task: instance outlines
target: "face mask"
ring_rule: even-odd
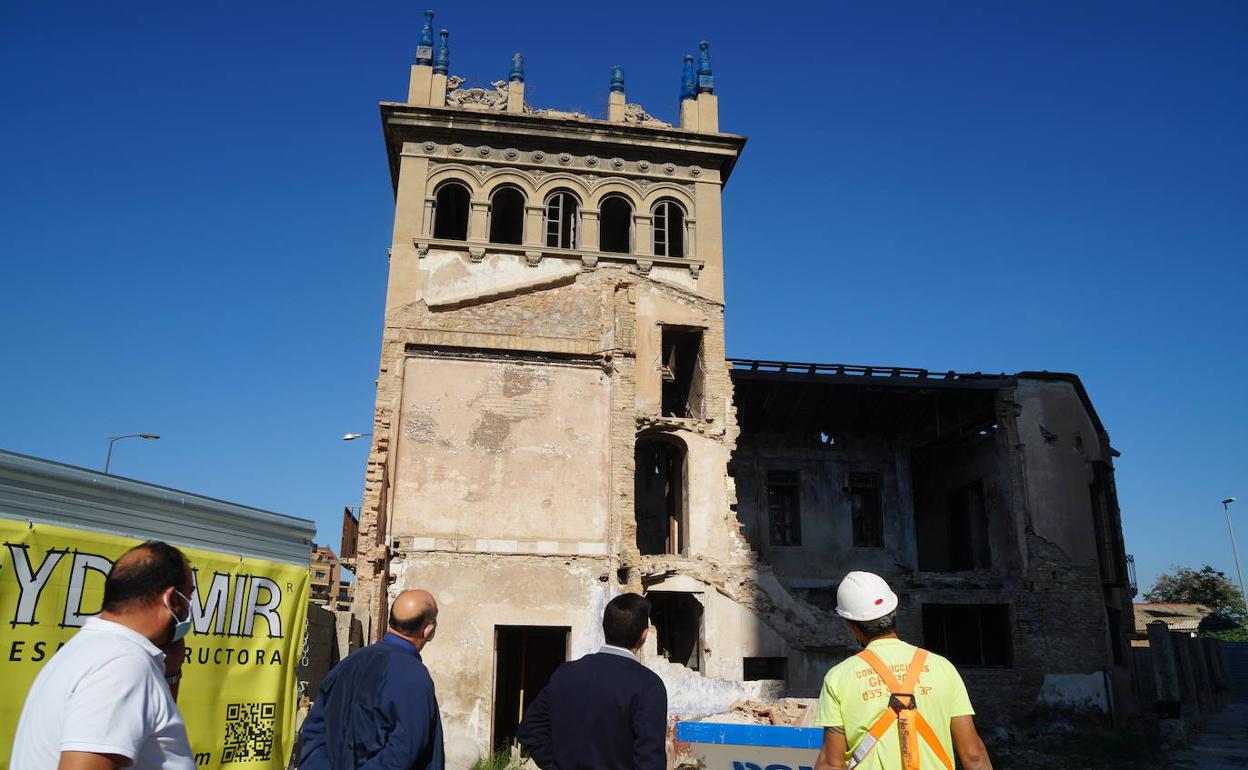
[[[177,615],[166,601],[166,607],[170,612],[175,622],[173,633],[172,641],[175,642],[184,638],[189,632],[192,625],[190,604],[190,600],[175,589],[174,592],[180,597],[186,600],[188,606],[187,613],[185,618],[179,619]]]

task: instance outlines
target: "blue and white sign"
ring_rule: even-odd
[[[822,742],[823,730],[819,728],[715,723],[711,722],[678,722],[676,726],[675,737],[678,742],[689,743],[692,757],[701,761],[708,770],[813,770]]]

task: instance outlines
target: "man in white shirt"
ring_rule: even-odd
[[[28,693],[16,731],[10,766],[14,770],[113,770],[132,767],[136,770],[194,770],[195,766],[184,723],[175,702],[184,654],[182,638],[190,628],[190,597],[194,586],[190,567],[183,553],[168,544],[149,540],[120,556],[106,579],[103,608],[43,667]]]

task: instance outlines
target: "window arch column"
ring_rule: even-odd
[[[546,207],[540,203],[525,205],[525,228],[524,245],[540,249],[545,246],[545,217]]]
[[[599,209],[581,209],[581,225],[580,248],[590,251],[599,251]]]
[[[488,241],[488,214],[490,205],[489,201],[474,198],[470,203],[470,212],[468,234],[468,240],[472,242],[484,243]]]
[[[635,253],[639,255],[653,255],[653,246],[652,217],[649,213],[637,213],[634,217]]]
[[[436,197],[429,196],[424,199],[421,234],[426,237],[432,237],[434,230],[434,216]]]

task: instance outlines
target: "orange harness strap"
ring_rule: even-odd
[[[862,762],[886,732],[896,721],[904,770],[920,770],[918,740],[920,735],[947,770],[953,770],[953,763],[930,725],[918,711],[914,693],[928,653],[922,649],[917,649],[903,681],[899,682],[885,663],[873,652],[865,649],[858,654],[880,677],[883,684],[890,690],[890,699],[888,707],[855,748],[849,763],[850,770]]]

